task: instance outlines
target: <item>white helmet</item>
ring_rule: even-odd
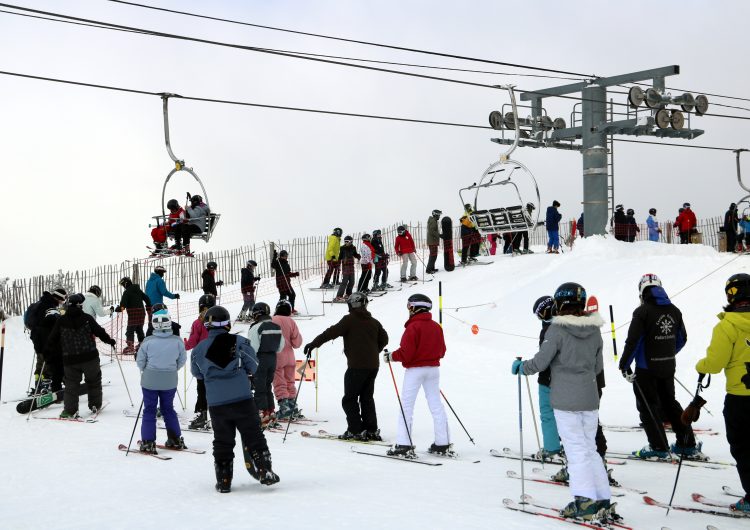
[[[151,321],[153,326],[154,330],[163,331],[172,331],[172,323],[170,318],[168,314],[161,313],[153,316]]]
[[[651,273],[647,273],[642,276],[639,282],[638,289],[639,287],[639,295],[642,297],[644,289],[648,287],[655,286],[661,287],[662,283],[658,276]]]

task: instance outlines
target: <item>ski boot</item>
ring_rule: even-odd
[[[80,417],[77,411],[70,412],[66,410],[63,410],[60,415],[59,418],[64,419],[76,419]]]
[[[143,453],[153,454],[157,454],[156,446],[155,441],[151,440],[145,440],[139,442],[139,451]]]
[[[410,276],[408,279],[408,281],[417,281],[420,279],[416,276]]]
[[[136,352],[134,345],[134,341],[130,340],[126,340],[126,347],[122,350],[121,354],[131,354]]]
[[[746,514],[750,517],[750,502],[745,498],[741,498],[738,502],[734,503],[729,506],[730,510],[734,512],[738,512]]]
[[[601,508],[598,501],[593,500],[586,497],[576,496],[574,501],[568,504],[564,509],[560,511],[560,515],[565,518],[579,519],[587,521],[594,520]]]
[[[377,429],[373,431],[365,431],[364,435],[367,442],[368,441],[379,441],[377,442],[383,441],[383,439],[380,433],[380,429]]]
[[[366,436],[367,431],[363,431],[360,433],[354,433],[347,429],[344,433],[338,436],[338,439],[344,440],[367,441]]]
[[[405,276],[400,278],[400,282],[403,283],[407,282],[407,278]]]
[[[567,466],[564,465],[558,472],[551,476],[551,480],[556,482],[567,483],[569,480],[569,476]]]
[[[650,445],[646,445],[641,449],[637,451],[632,452],[632,455],[647,460],[651,459],[666,460],[670,460],[670,455],[668,451],[656,450],[652,449]]]
[[[698,442],[695,447],[682,447],[676,443],[671,445],[670,448],[671,453],[679,456],[684,454],[684,458],[687,460],[706,461],[710,458],[706,455],[701,452],[702,446],[702,442]]]
[[[231,491],[231,486],[233,475],[233,460],[228,460],[224,461],[214,461],[217,484],[215,486],[216,490],[221,493],[227,493]]]
[[[272,463],[271,454],[269,450],[259,451],[256,450],[251,452],[245,447],[244,449],[246,465],[246,468],[250,475],[264,485],[271,485],[280,481],[280,477],[272,471]]]
[[[381,287],[384,289],[382,290],[393,289],[394,287],[394,286],[385,282],[381,284]]]
[[[415,459],[417,458],[416,454],[414,450],[414,446],[408,445],[401,445],[397,444],[388,449],[389,450],[385,453],[389,456],[396,456],[408,459]]]
[[[208,430],[210,427],[210,425],[206,411],[198,412],[194,419],[189,423],[188,428],[196,430]]]
[[[543,448],[536,453],[531,457],[535,460],[539,460],[541,462],[546,462],[559,461],[561,458],[561,454],[560,450],[553,451],[549,451]]]
[[[434,442],[428,449],[428,453],[446,457],[454,458],[457,456],[455,452],[452,448],[452,444],[442,445],[436,445]]]
[[[168,431],[168,438],[165,443],[165,447],[169,449],[178,450],[187,449],[187,447],[182,436],[178,436],[174,433]]]
[[[303,420],[307,418],[302,414],[301,409],[298,408],[295,401],[291,399],[288,399],[289,403],[292,408],[293,419],[296,420]]]
[[[332,299],[334,300],[331,300],[335,303],[343,303],[347,301],[346,297],[342,296],[338,296]]]
[[[278,399],[279,411],[277,415],[277,419],[283,421],[288,421],[294,418],[293,411],[294,413],[293,401],[289,399]]]

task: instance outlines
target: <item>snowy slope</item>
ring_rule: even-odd
[[[353,454],[346,443],[302,439],[296,425],[283,445],[281,434],[267,435],[281,483],[268,489],[244,473],[238,451],[232,494],[215,493],[210,434],[185,433],[187,446],[208,450],[206,455],[169,453],[171,462],[117,452],[117,443],[127,443],[134,423],[120,412],[124,409],[136,410],[140,401],[137,369],[132,361],[122,362],[135,405],[131,407],[116,363],[104,365],[105,398],[111,402],[94,425],[23,418],[15,412],[15,403],[0,405],[2,433],[0,464],[3,474],[0,508],[3,528],[191,528],[289,527],[322,528],[563,528],[570,525],[507,511],[501,504],[502,497],[519,498],[521,481],[506,478],[507,469],[519,470],[518,462],[489,457],[489,448],[518,447],[517,381],[508,368],[514,356],[535,354],[539,325],[531,313],[532,302],[564,281],[578,281],[597,296],[606,321],[608,304],[613,304],[618,326],[626,323],[638,302],[636,282],[646,271],[659,274],[685,317],[689,339],[678,359],[678,378],[693,390],[696,382],[693,364],[704,352],[723,300],[723,283],[730,274],[747,270],[746,258],[719,254],[703,246],[680,247],[647,243],[630,244],[590,237],[565,254],[485,258],[496,263],[436,274],[443,282],[447,352],[441,372],[441,387],[477,443],[474,447],[450,414],[453,442],[462,459],[430,467]],[[319,426],[337,434],[346,428],[340,405],[345,364],[340,340],[319,349],[319,410],[315,413],[315,391],[312,383],[304,383],[299,401],[307,416],[327,421]],[[710,522],[724,529],[748,527],[746,522],[673,512],[666,519],[661,509],[644,505],[638,494],[618,499],[620,511],[634,528],[702,529]],[[604,329],[607,382],[601,410],[602,423],[637,424],[632,388],[617,372],[607,325]],[[2,399],[23,396],[32,357],[32,343],[24,336],[20,318],[8,320]],[[664,464],[631,462],[615,468],[614,475],[622,484],[646,489],[657,499],[668,501],[676,469]],[[405,300],[413,292],[424,292],[437,302],[438,280],[374,299],[369,308],[388,330],[395,349],[406,319]],[[690,504],[690,492],[699,491],[710,497],[722,498],[721,485],[740,486],[734,469],[706,470],[685,467],[682,472],[675,502]],[[399,411],[388,366],[382,366],[376,385],[376,401],[383,436],[393,440]],[[705,394],[713,417],[703,412],[699,425],[725,432],[721,415],[724,379],[719,375]],[[325,305],[326,316],[298,322],[306,341],[342,317],[346,307]],[[421,396],[415,409],[414,441],[423,450],[432,442],[431,419]],[[643,433],[607,433],[609,447],[617,451],[631,451],[647,443]],[[560,505],[568,501],[567,488],[527,483],[526,492]],[[706,436],[704,451],[718,460],[731,460],[724,436]],[[305,302],[298,293],[298,307],[313,314],[322,313],[321,293],[304,289]],[[186,333],[195,315],[196,293],[183,295],[180,320]],[[524,441],[527,451],[537,447],[524,387]],[[229,286],[223,295],[234,315],[239,311],[238,286]],[[190,416],[195,400],[193,381],[188,391],[186,416]],[[60,404],[40,412],[43,416],[60,413]],[[618,331],[619,348],[623,348],[627,325]],[[678,398],[685,406],[690,398],[678,388]],[[400,381],[404,370],[394,363],[395,378]],[[536,381],[532,378],[532,391],[536,402]],[[482,304],[475,308],[447,309]]]

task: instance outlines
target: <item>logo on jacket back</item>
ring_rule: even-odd
[[[664,314],[657,320],[656,324],[660,333],[660,335],[655,336],[655,339],[660,340],[667,340],[674,339],[675,336],[673,332],[675,323],[674,318],[668,314]]]

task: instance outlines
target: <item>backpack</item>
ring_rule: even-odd
[[[30,330],[39,323],[39,309],[41,305],[41,301],[37,301],[29,305],[25,312],[24,311],[23,320],[24,324],[27,329]]]

